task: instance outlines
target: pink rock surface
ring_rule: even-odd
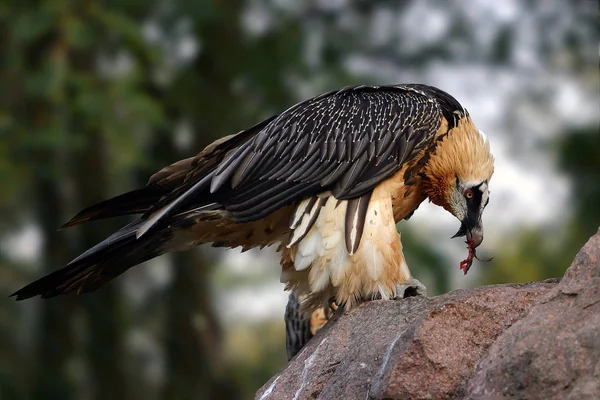
[[[460,290],[432,298],[413,297],[398,301],[373,301],[365,303],[348,313],[335,316],[284,369],[263,386],[256,394],[256,399],[336,399],[600,399],[600,234],[596,234],[579,253],[561,281],[557,279],[525,284],[494,285],[468,290]]]

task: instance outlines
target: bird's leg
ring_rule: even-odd
[[[427,289],[421,282],[414,278],[411,278],[407,283],[401,284],[396,284],[396,295],[395,300],[401,300],[408,297],[418,296],[422,296],[427,297]]]
[[[400,279],[403,283],[396,283],[396,295],[395,299],[397,300],[415,296],[427,296],[427,289],[421,282],[416,279],[412,277],[407,264],[401,247],[400,246],[399,255],[400,259],[399,260],[400,270],[401,274]]]

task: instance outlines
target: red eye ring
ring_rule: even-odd
[[[467,189],[464,194],[467,199],[472,199],[474,195],[473,191],[471,189]]]

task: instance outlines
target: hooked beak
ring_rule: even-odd
[[[451,238],[466,236],[467,238],[467,242],[472,248],[476,248],[482,243],[483,239],[483,230],[480,218],[476,223],[471,223],[468,218],[464,218],[461,222],[460,228],[456,234]]]

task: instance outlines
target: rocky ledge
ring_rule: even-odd
[[[563,278],[525,284],[510,284],[489,286],[468,290],[459,290],[431,298],[413,297],[398,301],[371,301],[330,321],[287,366],[257,392],[256,398],[261,400],[306,399],[338,400],[343,399],[600,399],[600,230],[579,252]]]

